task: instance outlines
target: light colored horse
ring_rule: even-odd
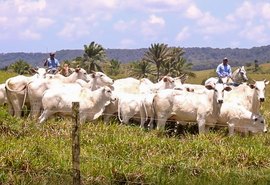
[[[248,79],[246,75],[246,71],[244,67],[245,66],[243,66],[238,68],[233,72],[231,77],[227,77],[221,78],[222,82],[226,84],[238,85],[242,83],[247,81]],[[205,81],[205,85],[214,84],[216,84],[218,82],[219,78],[217,77],[211,77]]]

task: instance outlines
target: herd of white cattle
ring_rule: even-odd
[[[81,68],[76,68],[74,72],[70,76],[66,77],[59,74],[54,75],[46,73],[45,68],[37,68],[33,76],[28,76],[20,75],[7,79],[5,83],[0,85],[0,104],[7,103],[10,115],[21,117],[23,112],[23,107],[28,106],[30,110],[29,117],[36,120],[40,124],[44,122],[55,115],[72,116],[72,102],[79,102],[80,105],[79,110],[80,122],[90,121],[102,116],[104,117],[104,122],[108,123],[110,116],[117,116],[120,122],[128,124],[131,118],[139,121],[142,128],[154,129],[154,120],[157,124],[157,129],[164,129],[167,120],[171,120],[175,121],[179,124],[186,124],[192,122],[198,123],[199,133],[207,133],[209,128],[217,125],[228,127],[229,135],[233,135],[235,131],[245,133],[258,133],[267,131],[267,124],[262,114],[260,114],[260,105],[265,99],[265,90],[268,80],[256,81],[252,84],[242,83],[237,86],[228,85],[220,81],[208,82],[204,85],[191,84],[183,83],[182,77],[174,78],[165,75],[159,82],[155,83],[145,78],[139,80],[131,77],[114,80],[101,72],[94,72],[88,75],[85,70]]]

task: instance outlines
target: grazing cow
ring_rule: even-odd
[[[10,114],[18,117],[22,116],[22,107],[23,107],[27,97],[26,94],[26,92],[27,84],[32,81],[36,79],[41,79],[45,78],[46,74],[46,70],[43,68],[39,68],[37,69],[32,69],[31,71],[35,73],[33,76],[28,76],[20,75],[7,79],[5,83],[6,92],[8,105]]]
[[[153,105],[157,122],[157,129],[164,129],[165,124],[168,119],[173,117],[176,121],[185,122],[197,122],[199,129],[199,133],[205,133],[205,126],[210,125],[216,123],[219,112],[223,102],[224,91],[230,91],[231,87],[227,86],[222,83],[218,83],[214,85],[216,86],[208,85],[206,87],[208,91],[201,93],[195,93],[186,91],[176,90],[171,90],[169,89],[158,92],[155,96],[153,101]]]
[[[80,104],[79,109],[80,123],[84,123],[87,120],[94,120],[98,118],[102,113],[104,109],[106,104],[107,104],[111,101],[115,100],[111,90],[109,87],[103,87],[93,91],[87,88],[82,88],[79,93],[75,93],[67,91],[63,92],[64,91],[56,91],[53,89],[49,89],[44,92],[44,96],[42,98],[42,103],[44,110],[40,117],[38,119],[39,123],[42,123],[48,119],[48,118],[57,113],[64,116],[72,116],[72,102],[79,102]]]
[[[38,117],[42,108],[42,106],[41,102],[44,91],[50,88],[56,87],[57,88],[63,88],[63,84],[72,83],[73,83],[74,89],[71,91],[75,91],[76,89],[80,89],[80,85],[79,84],[75,84],[76,80],[81,79],[85,81],[89,81],[89,77],[85,70],[81,68],[76,68],[74,72],[69,76],[66,77],[60,74],[53,75],[48,78],[44,79],[40,79],[34,80],[29,83],[27,88],[28,92],[28,96],[30,103],[31,110],[30,111],[30,117],[34,118],[34,119]]]
[[[269,82],[268,80],[264,80],[262,81],[255,81],[255,83],[253,84],[242,84],[236,87],[233,87],[233,90],[229,92],[225,92],[224,99],[227,102],[234,102],[245,107],[245,108],[253,113],[258,114],[260,109],[261,103],[265,101],[265,89],[267,84],[269,84]]]
[[[249,132],[255,133],[262,132],[267,132],[267,129],[264,117],[260,115],[252,113],[252,112],[248,110],[244,107],[235,103],[231,103],[225,102],[222,106],[218,117],[218,121],[217,124],[220,125],[228,125],[229,129],[229,134],[230,136],[234,134],[234,130],[246,134]]]
[[[223,83],[232,83],[232,84],[237,86],[238,85],[242,84],[244,82],[248,81],[248,79],[246,73],[246,69],[245,71],[244,66],[240,67],[233,72],[231,78],[227,78],[229,77],[222,78]],[[211,77],[205,81],[205,85],[214,84],[218,82],[218,77]]]
[[[6,94],[5,83],[1,84],[0,85],[0,105],[3,105],[7,103],[7,98]]]

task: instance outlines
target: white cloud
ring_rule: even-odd
[[[78,17],[74,17],[70,22],[65,23],[63,29],[58,32],[58,35],[63,38],[72,40],[80,38],[86,36],[90,34],[90,31],[87,26],[87,22],[85,22],[83,18]]]
[[[191,5],[187,8],[187,9],[185,13],[185,16],[190,19],[200,19],[203,15],[202,11],[198,8],[197,7],[197,6],[193,4]]]
[[[158,25],[162,27],[165,25],[165,20],[161,17],[159,17],[155,15],[151,15],[148,20],[149,24],[156,25]]]
[[[46,0],[34,0],[36,1],[28,0],[14,0],[14,4],[16,9],[17,9],[18,13],[23,14],[32,14],[34,12],[38,12],[44,10],[46,7]]]
[[[264,3],[266,4],[262,4],[261,11],[260,11],[263,17],[264,18],[270,20],[270,3]]]
[[[127,5],[130,7],[146,11],[150,13],[165,12],[179,11],[180,10],[186,8],[186,7],[190,1],[191,0],[165,0],[167,1],[161,0],[145,0],[138,3],[138,1],[136,0],[130,0],[124,5],[127,6]]]
[[[46,28],[52,25],[55,21],[53,19],[49,18],[42,17],[38,17],[36,21],[36,24],[38,28]]]
[[[29,40],[27,39],[33,40],[37,40],[41,39],[41,35],[39,33],[35,32],[32,30],[27,29],[27,30],[24,31],[20,33],[20,38],[24,40]]]
[[[240,36],[245,38],[246,39],[253,41],[260,44],[265,44],[269,42],[270,40],[267,34],[266,33],[266,29],[264,25],[257,25],[259,26],[254,26],[245,28],[244,30],[240,32]]]
[[[126,49],[129,48],[133,48],[134,45],[135,47],[136,42],[134,40],[130,39],[122,39],[120,42],[120,48]]]
[[[186,40],[191,36],[190,31],[188,26],[185,26],[185,27],[181,29],[181,31],[177,34],[176,39],[176,41],[180,42]]]
[[[137,21],[135,20],[126,21],[122,20],[120,20],[116,22],[113,26],[115,30],[123,32],[128,30],[130,29],[134,29],[134,28],[136,25]]]
[[[158,35],[159,35],[162,29],[166,23],[164,19],[155,15],[150,15],[148,19],[147,20],[142,22],[141,27],[141,31],[143,35],[149,39],[156,39]]]

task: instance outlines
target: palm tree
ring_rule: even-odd
[[[99,71],[103,72],[100,65],[99,66],[98,62],[102,62],[105,61],[106,53],[105,55],[105,50],[101,45],[97,44],[94,41],[90,43],[89,46],[85,45],[84,46],[84,52],[82,66],[83,68],[84,66],[86,70],[89,74],[91,71]]]
[[[157,73],[157,80],[159,79],[160,75],[160,69],[162,64],[168,60],[169,60],[170,56],[170,51],[167,45],[168,44],[161,44],[157,43],[159,44],[151,44],[151,47],[149,47],[147,52],[145,54],[143,58],[144,61],[152,63],[156,65]]]
[[[178,58],[176,62],[174,74],[176,76],[180,76],[185,74],[186,75],[190,77],[196,77],[196,74],[192,72],[192,68],[193,64],[191,63],[187,63],[186,59],[181,57],[182,58]]]
[[[166,62],[162,63],[161,69],[163,74],[166,75],[170,75],[174,77],[180,76],[183,75],[187,75],[191,77],[195,77],[195,75],[192,71],[191,73],[192,67],[192,63],[187,63],[185,58],[183,58],[183,56],[184,52],[182,48],[176,47],[172,47],[174,48],[170,48],[170,58]]]
[[[131,75],[135,77],[142,78],[146,78],[151,74],[152,74],[154,70],[152,65],[148,62],[144,60],[140,60],[142,61],[136,61],[131,63],[131,71],[132,69]]]
[[[15,72],[19,74],[25,74],[29,73],[30,66],[26,61],[19,59],[21,60],[16,61],[16,62],[11,64],[8,68],[9,69],[10,69]]]
[[[176,67],[177,62],[182,56],[184,53],[183,49],[178,47],[173,47],[171,48],[170,49],[169,58],[166,62],[162,63],[161,68],[163,76],[164,75],[173,75],[175,70],[175,65]]]
[[[112,59],[111,61],[110,59],[109,69],[109,73],[110,75],[114,75],[114,76],[119,74],[120,70],[120,62],[118,60]]]

